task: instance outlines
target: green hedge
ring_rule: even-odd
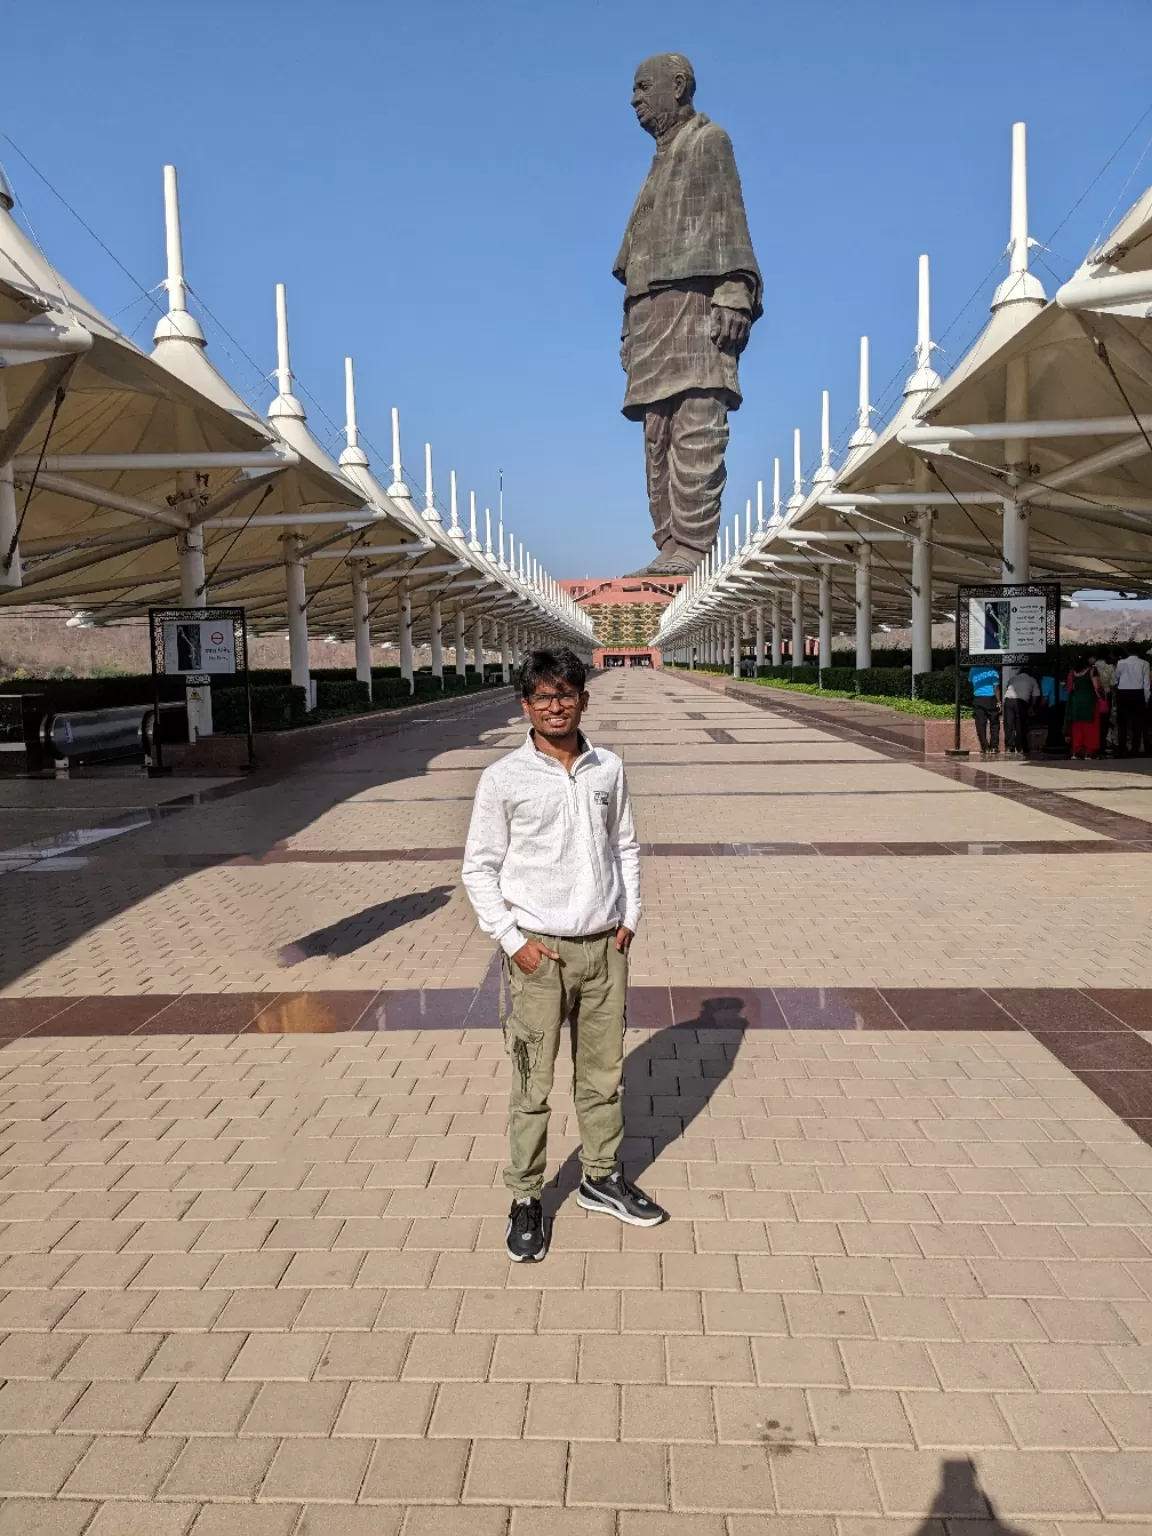
[[[337,710],[351,712],[360,709],[368,709],[372,702],[367,683],[353,679],[333,681],[323,677],[316,677],[316,706],[318,710],[331,711]]]
[[[393,707],[398,704],[407,704],[413,696],[407,680],[399,676],[386,676],[373,680],[373,701],[377,704],[386,704]]]
[[[856,669],[844,667],[827,667],[820,670],[820,681],[821,687],[827,690],[840,690],[853,693],[856,689]]]
[[[252,687],[251,693],[253,728],[257,731],[285,729],[303,722],[308,712],[305,688],[289,685]],[[241,688],[212,688],[213,730],[224,733],[244,733],[247,729],[245,690]]]

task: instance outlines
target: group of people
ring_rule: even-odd
[[[1072,664],[1057,697],[1055,677],[1038,678],[1026,667],[973,666],[969,671],[976,731],[982,756],[999,755],[1001,714],[1004,726],[1004,744],[1006,756],[1028,756],[1031,726],[1047,710],[1049,733],[1045,751],[1067,751],[1074,759],[1099,758],[1111,750],[1116,757],[1152,755],[1152,671],[1134,640],[1116,664],[1092,654]]]

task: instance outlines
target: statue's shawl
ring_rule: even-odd
[[[688,120],[664,152],[657,154],[634,206],[613,271],[631,298],[657,285],[707,277],[719,279],[735,273],[747,274],[754,286],[752,319],[761,315],[762,280],[749,235],[741,187],[730,139],[725,130],[701,113]]]

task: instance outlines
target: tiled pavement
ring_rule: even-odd
[[[458,847],[477,770],[517,738],[499,701],[469,722],[443,722],[274,784],[173,786],[167,810],[128,781],[4,787],[3,846],[22,850],[1,879],[0,1092],[0,1536],[802,1536],[1079,1536],[1152,1530],[1152,1057],[1146,823],[1122,809],[1147,781],[1138,773],[1078,775],[1052,766],[942,775],[874,745],[712,695],[677,676],[609,674],[596,680],[590,734],[624,751],[637,798],[648,914],[636,955],[628,1041],[628,1169],[673,1210],[668,1226],[641,1232],[582,1214],[571,1199],[576,1141],[570,1094],[555,1095],[552,1252],[541,1267],[510,1266],[502,1254],[505,1069],[488,960],[458,891]],[[148,824],[93,843],[20,830],[34,811],[71,833],[135,818]]]

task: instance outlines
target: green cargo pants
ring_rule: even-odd
[[[535,973],[526,976],[512,961],[506,961],[512,996],[511,1014],[504,1020],[504,1033],[514,1073],[510,1101],[510,1161],[504,1172],[504,1182],[517,1198],[540,1197],[546,1167],[549,1102],[563,1021],[571,1022],[575,1107],[582,1141],[581,1164],[588,1177],[602,1177],[614,1171],[623,1133],[621,1090],[628,956],[616,950],[615,929],[605,934],[575,939],[525,933],[559,954],[559,962],[543,957]]]

